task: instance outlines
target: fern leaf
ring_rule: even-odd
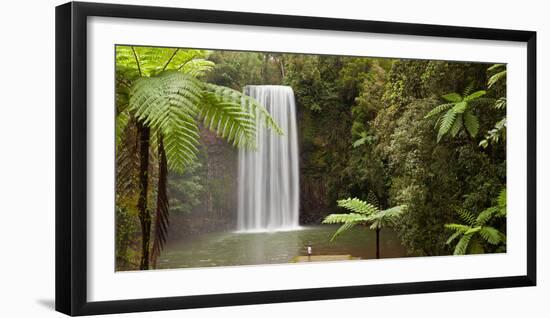
[[[464,233],[468,231],[471,227],[466,225],[460,224],[456,224],[452,223],[454,224],[445,224],[444,227],[448,229],[462,233]]]
[[[493,216],[499,212],[499,211],[498,207],[494,206],[488,208],[484,210],[477,216],[475,224],[477,226],[484,226]]]
[[[443,99],[452,103],[457,103],[462,101],[462,96],[459,94],[454,92],[442,96]]]
[[[495,64],[488,68],[488,69],[486,70],[490,72],[502,67],[505,67],[505,64],[499,63],[501,64]]]
[[[332,236],[330,240],[332,241],[338,236],[354,227],[354,226],[358,224],[358,222],[349,222],[342,224]]]
[[[486,241],[490,244],[495,245],[499,244],[500,243],[503,236],[498,230],[492,227],[488,226],[483,226],[479,232],[480,236]]]
[[[472,238],[473,234],[465,234],[458,242],[454,250],[454,255],[465,255],[467,251],[470,241]]]
[[[440,113],[449,109],[455,105],[455,103],[446,103],[448,104],[443,104],[439,105],[434,108],[424,117],[425,119]]]
[[[325,224],[346,223],[356,223],[365,222],[367,221],[367,217],[363,214],[354,213],[350,213],[348,214],[331,214],[324,218],[325,219],[321,222]]]
[[[463,221],[469,225],[472,226],[476,225],[476,217],[469,211],[465,209],[459,208],[455,210],[457,211],[456,212]]]
[[[253,98],[239,92],[235,90],[225,87],[212,84],[206,84],[205,90],[209,92],[212,92],[219,96],[226,101],[236,103],[234,104],[240,103],[245,110],[256,118],[258,123],[263,122],[268,129],[272,129],[278,134],[282,135],[283,131],[280,127],[270,115],[268,111],[259,103]]]
[[[373,206],[380,208],[380,205],[377,197],[375,193],[371,190],[369,190],[368,193],[367,197],[366,202],[372,205]]]
[[[487,84],[488,86],[488,88],[490,88],[495,84],[502,79],[506,77],[507,71],[505,70],[495,74],[490,77]]]
[[[507,104],[507,99],[504,97],[500,97],[495,103],[493,107],[496,109],[505,109]]]
[[[464,112],[467,108],[468,107],[468,103],[464,101],[455,104],[452,109],[454,113],[460,114]]]
[[[457,231],[453,233],[448,239],[445,244],[449,245],[459,236],[463,234],[461,231]]]
[[[468,250],[468,254],[483,254],[485,253],[485,249],[483,248],[483,244],[481,244],[480,240],[476,237],[472,237],[471,241],[470,242]]]
[[[337,202],[339,207],[342,207],[347,209],[355,213],[358,213],[367,215],[379,212],[378,208],[373,205],[359,199],[355,198],[347,198],[349,199],[339,200]]]
[[[467,102],[477,99],[486,94],[486,91],[484,90],[480,90],[478,91],[477,91],[468,95],[469,96],[464,97],[464,101]]]
[[[469,110],[465,112],[463,116],[464,120],[464,125],[466,128],[471,137],[475,138],[478,132],[479,128],[479,122],[477,116],[476,116]]]
[[[439,142],[444,135],[449,132],[450,129],[454,123],[456,119],[457,115],[457,113],[455,113],[453,109],[449,109],[445,115],[443,117],[440,123],[439,130],[437,138],[437,142]]]
[[[450,130],[450,133],[452,137],[456,137],[456,136],[462,128],[463,127],[463,123],[462,114],[458,115],[453,125]]]

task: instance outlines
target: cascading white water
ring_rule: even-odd
[[[265,125],[259,124],[256,138],[257,146],[255,150],[239,150],[238,231],[279,231],[297,229],[299,225],[299,186],[298,153],[295,101],[292,88],[287,86],[261,85],[263,86],[245,86],[245,93],[254,98],[264,106],[283,130],[284,135],[279,135],[273,131],[266,129]]]

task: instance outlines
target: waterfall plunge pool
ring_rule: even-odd
[[[246,265],[271,264],[289,263],[297,256],[307,256],[306,248],[309,243],[312,247],[312,255],[350,255],[354,258],[365,259],[374,259],[376,252],[376,240],[374,231],[360,227],[356,227],[343,234],[330,243],[330,238],[338,227],[333,225],[318,225],[314,226],[303,226],[300,230],[290,231],[252,233],[228,232],[208,233],[185,239],[169,241],[159,258],[158,269]],[[382,229],[380,239],[381,258],[405,257],[406,253],[395,233],[390,229]]]

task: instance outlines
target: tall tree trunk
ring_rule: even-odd
[[[377,227],[376,230],[376,259],[379,259],[380,257],[380,227]]]
[[[149,250],[151,226],[151,216],[148,209],[147,197],[148,191],[148,178],[149,156],[150,130],[149,128],[145,126],[140,122],[138,125],[138,129],[140,141],[140,150],[139,157],[140,155],[139,176],[139,195],[137,207],[138,209],[138,214],[141,226],[142,238],[142,246],[140,266],[141,271],[149,269]]]
[[[168,234],[169,216],[169,204],[167,192],[167,161],[163,143],[163,137],[159,136],[158,152],[159,158],[159,165],[158,188],[156,210],[155,219],[154,234],[153,249],[151,259],[151,264],[153,268],[156,268],[156,264],[158,257],[166,242]]]

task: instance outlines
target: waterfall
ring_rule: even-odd
[[[297,229],[299,225],[299,186],[298,153],[295,100],[292,88],[285,86],[263,85],[262,86],[245,86],[245,93],[254,98],[265,107],[282,129],[285,135],[278,135],[275,131],[267,129],[264,124],[259,124],[256,136],[256,142],[257,146],[255,150],[239,150],[238,209],[238,231],[277,231]]]

